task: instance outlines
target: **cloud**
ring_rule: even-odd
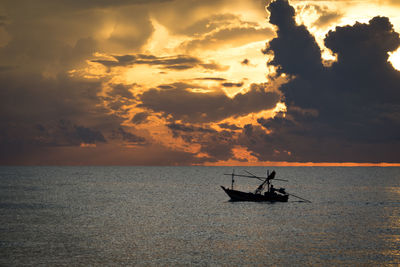
[[[265,16],[264,6],[260,0],[254,0],[250,1],[246,0],[210,0],[196,1],[178,0],[169,5],[160,5],[160,7],[153,10],[154,17],[169,29],[171,33],[180,35],[184,34],[188,36],[201,35],[219,28],[248,23],[252,24],[256,23],[257,25]],[[245,21],[241,16],[248,18],[245,13],[244,10],[248,11],[252,16],[252,21]]]
[[[221,84],[223,87],[242,87],[244,83],[243,82],[237,83],[227,82],[225,82]]]
[[[32,39],[22,33],[21,36],[16,36],[16,33],[11,32],[11,40],[5,46],[0,48],[0,58],[2,58],[3,63],[14,67],[16,72],[40,73],[55,76],[59,74],[70,70],[74,67],[82,66],[85,64],[85,60],[95,52],[98,44],[95,40],[89,37],[76,40],[72,45],[63,43],[55,39],[48,40],[46,35],[41,41],[36,38]]]
[[[112,87],[112,91],[108,93],[114,95],[115,95],[123,97],[130,99],[134,99],[134,97],[131,91],[129,90],[133,87],[130,85],[125,85],[120,83],[118,84],[114,84]]]
[[[324,41],[326,47],[332,50],[337,56],[337,61],[329,67],[323,67],[319,48],[313,37],[304,26],[295,25],[294,10],[285,0],[279,0],[270,4],[268,9],[271,13],[270,22],[278,27],[277,36],[267,44],[266,52],[271,53],[273,59],[268,63],[278,69],[277,75],[283,73],[291,75],[292,79],[280,87],[283,94],[287,108],[286,114],[281,114],[272,119],[259,120],[259,125],[250,125],[243,131],[242,140],[257,157],[263,160],[314,161],[391,162],[398,162],[400,143],[398,137],[400,133],[400,92],[397,87],[400,82],[400,73],[394,69],[388,61],[388,52],[396,50],[400,44],[399,34],[395,32],[388,18],[382,17],[374,17],[367,23],[357,23],[351,26],[336,27],[327,34]],[[269,134],[262,132],[263,127]]]
[[[172,56],[158,57],[153,55],[139,54],[134,55],[113,56],[116,60],[92,60],[92,62],[99,63],[107,67],[129,66],[136,65],[141,65],[158,66],[164,69],[177,70],[184,70],[192,68],[199,67],[206,69],[215,70],[225,70],[226,68],[215,63],[211,62],[206,63],[199,59],[198,58],[186,55],[180,55]]]
[[[295,24],[294,11],[287,2],[278,0],[270,5],[271,21],[278,29],[277,35],[264,20],[265,15],[261,0],[213,0],[195,1],[131,0],[55,1],[3,0],[0,5],[0,121],[0,164],[135,164],[150,165],[193,164],[234,159],[234,147],[246,149],[261,160],[336,161],[358,159],[362,161],[393,161],[398,158],[399,144],[400,99],[396,89],[399,83],[398,72],[387,63],[387,52],[398,48],[398,37],[387,19],[379,17],[368,22],[337,28],[326,35],[325,45],[336,54],[338,60],[329,67],[322,65],[320,48],[306,27]],[[225,72],[223,77],[214,71],[226,71],[231,64],[234,73],[239,68],[246,69],[257,61],[249,51],[254,44],[236,49],[228,56],[222,49],[238,46],[272,38],[264,52],[271,56],[270,67],[277,68],[277,75],[269,77],[269,84],[253,84],[245,89],[241,78]],[[242,127],[253,113],[270,114],[279,101],[285,101],[288,110],[272,118],[261,118],[253,125]],[[314,23],[322,28],[341,17],[340,12],[314,6],[320,18]],[[139,77],[144,66],[155,68],[160,82],[147,81],[145,76]],[[240,87],[241,92],[233,97],[227,97],[224,87]],[[274,83],[283,72],[289,82],[277,89]],[[138,68],[134,75],[119,76],[124,67]],[[240,50],[240,58],[231,59]],[[168,38],[165,44],[161,40],[165,34]],[[225,63],[221,58],[230,58]]]
[[[0,73],[0,82],[2,86],[0,93],[0,101],[2,108],[0,116],[3,122],[12,123],[28,123],[37,119],[41,121],[52,121],[55,117],[57,121],[62,118],[70,120],[79,117],[82,119],[89,117],[93,114],[100,113],[104,111],[101,107],[95,107],[100,102],[96,95],[101,89],[101,81],[96,81],[73,79],[67,76],[60,75],[56,79],[50,78],[45,78],[36,74],[25,74],[23,80],[19,73]]]
[[[145,7],[138,8],[134,7],[132,8],[128,8],[125,10],[120,10],[118,13],[118,17],[114,18],[115,22],[111,33],[108,38],[104,40],[105,47],[108,47],[114,51],[127,51],[138,50],[147,43],[147,41],[151,36],[154,31],[154,27],[150,19],[150,16],[148,12]]]
[[[264,51],[264,54],[273,53],[273,60],[269,62],[269,65],[276,67],[278,75],[284,71],[286,74],[295,75],[299,74],[314,75],[322,70],[321,55],[320,49],[313,36],[312,36],[304,25],[296,25],[295,18],[295,11],[293,7],[289,5],[287,1],[275,1],[268,6],[268,10],[270,13],[270,23],[276,25],[278,28],[277,32],[278,37],[271,40]]]
[[[117,128],[119,129],[113,130],[112,134],[112,138],[115,139],[120,139],[130,144],[137,145],[143,145],[147,144],[147,143],[146,139],[142,137],[126,131],[121,127]]]
[[[60,120],[53,123],[40,124],[42,123],[19,125],[8,125],[0,131],[0,144],[1,150],[0,157],[0,161],[2,161],[6,158],[14,155],[18,156],[18,152],[21,150],[25,150],[25,145],[27,150],[39,150],[44,147],[78,146],[82,144],[91,144],[106,143],[107,141],[101,131],[97,129],[75,124],[73,122],[66,120]]]
[[[75,137],[75,134],[78,138],[79,141],[80,139],[83,143],[88,144],[94,144],[97,142],[106,142],[106,141],[103,135],[100,131],[87,128],[83,126],[74,126],[74,131],[72,132],[72,136]]]
[[[243,65],[249,65],[250,63],[249,59],[245,58],[247,59],[245,59],[240,63]]]
[[[138,112],[140,113],[136,113],[131,120],[132,123],[137,124],[145,123],[146,122],[149,115],[149,113],[145,112]]]
[[[317,5],[314,5],[315,10],[319,13],[320,16],[319,17],[313,24],[319,27],[323,27],[329,25],[334,22],[341,18],[343,15],[342,13],[335,11],[331,11],[326,7],[321,7]]]
[[[192,24],[178,31],[179,33],[188,35],[189,36],[200,36],[222,28],[228,27],[234,24],[243,23],[239,16],[232,14],[214,14],[204,18],[196,21]],[[250,26],[259,26],[256,23],[244,22]]]
[[[200,152],[205,153],[207,156],[203,159],[208,162],[216,162],[220,160],[227,160],[233,157],[233,153],[232,149],[234,148],[236,141],[233,134],[229,131],[224,130],[219,132],[213,129],[209,128],[201,127],[189,124],[171,123],[166,126],[172,130],[173,134],[175,138],[180,137],[189,144],[196,144],[200,145]]]
[[[19,150],[14,150],[17,154],[2,158],[2,164],[7,165],[72,165],[96,165],[103,166],[107,165],[130,166],[134,165],[145,166],[154,166],[156,162],[158,166],[167,166],[200,164],[205,162],[207,158],[201,157],[197,157],[195,153],[172,150],[158,144],[154,144],[150,146],[141,146],[127,147],[116,149],[115,144],[102,144],[95,147],[91,146],[87,146],[86,148],[78,147],[42,147],[39,149],[29,150],[29,146],[24,146]]]
[[[0,104],[1,108],[0,117],[2,124],[0,135],[0,162],[4,162],[8,158],[18,159],[22,154],[33,155],[44,147],[67,146],[78,146],[82,143],[91,144],[105,143],[110,130],[119,126],[123,119],[109,113],[101,104],[101,100],[97,95],[101,90],[101,82],[75,79],[61,75],[55,78],[45,78],[37,74],[25,74],[22,79],[18,72],[12,71],[0,73],[0,82],[1,86],[0,97]]]
[[[357,23],[353,26],[337,27],[335,31],[330,31],[325,38],[325,45],[334,52],[338,54],[338,62],[336,63],[334,68],[349,67],[353,67],[354,65],[361,66],[361,63],[370,63],[362,68],[371,70],[371,66],[383,66],[387,67],[383,71],[387,70],[391,65],[387,61],[389,57],[388,52],[394,51],[399,47],[400,41],[399,34],[394,31],[393,26],[387,17],[375,17],[369,21],[369,24],[361,23]]]
[[[34,4],[27,0],[21,0],[19,4],[29,7],[36,6],[38,10],[33,10],[37,12],[51,10],[54,8],[59,8],[53,10],[59,13],[70,12],[74,10],[91,9],[106,8],[110,8],[124,6],[133,6],[137,5],[158,3],[167,2],[171,0],[119,0],[111,1],[103,0],[83,1],[73,2],[66,0],[53,1],[49,0],[42,0],[38,1]],[[15,2],[11,0],[4,0],[3,2],[5,6],[9,8],[15,5]]]
[[[154,164],[172,163],[202,162],[206,160],[191,153],[182,152],[150,143],[152,134],[143,129],[154,117],[150,109],[133,113],[133,107],[139,100],[133,93],[142,90],[146,86],[135,84],[125,84],[124,80],[114,74],[119,70],[103,73],[103,69],[99,65],[88,63],[93,58],[109,68],[116,66],[133,66],[142,65],[151,66],[164,70],[177,70],[194,69],[202,71],[222,71],[228,68],[208,59],[202,59],[198,56],[182,55],[178,48],[167,50],[172,56],[158,56],[155,51],[145,49],[158,25],[164,26],[172,36],[176,33],[177,27],[170,27],[162,13],[167,17],[173,17],[172,25],[179,20],[179,27],[187,28],[188,37],[199,36],[221,28],[234,27],[233,23],[242,23],[238,16],[231,14],[222,14],[216,7],[233,5],[230,1],[213,1],[207,0],[199,2],[184,1],[132,0],[101,1],[61,1],[39,0],[35,2],[22,0],[18,2],[6,0],[0,3],[0,44],[0,118],[2,125],[0,132],[0,163],[9,162],[53,162],[67,164],[71,162],[92,162],[91,158],[98,158],[99,162],[105,162],[93,149],[123,154],[120,150],[121,145],[144,145],[164,155]],[[204,77],[210,81],[215,81],[215,86],[227,80],[216,77]],[[196,13],[205,8],[214,12],[206,12],[200,16],[191,16],[192,12]],[[257,27],[255,22],[244,22],[242,27]],[[130,123],[135,124],[141,131],[123,126]],[[168,85],[161,85],[160,90],[168,90]],[[148,164],[152,160],[148,158],[140,162]],[[100,58],[95,55],[115,55]],[[197,126],[196,131],[207,127]],[[165,75],[169,82],[172,75]],[[86,161],[81,149],[85,149]],[[208,29],[204,28],[204,23],[209,24]],[[177,88],[171,87],[171,93]],[[188,21],[185,16],[192,17]],[[202,73],[193,75],[199,77]],[[174,12],[165,12],[166,9]]]
[[[227,96],[221,91],[216,91],[209,93],[199,93],[190,91],[191,88],[202,88],[195,84],[177,83],[167,85],[169,89],[151,89],[138,96],[142,104],[137,106],[142,107],[158,112],[162,112],[167,116],[171,116],[176,120],[181,120],[185,122],[207,122],[218,121],[233,116],[240,116],[254,112],[258,112],[262,110],[273,109],[280,98],[279,93],[269,90],[268,84],[252,84],[247,93],[240,93],[231,98]]]
[[[209,33],[193,39],[182,44],[182,48],[188,51],[195,49],[213,49],[222,46],[231,46],[229,47],[240,46],[252,42],[261,41],[273,35],[273,31],[269,28],[251,27],[236,26],[231,28],[223,28]]]
[[[226,80],[225,78],[215,77],[200,77],[202,78],[197,78],[193,80],[202,80],[217,81],[226,81]]]
[[[234,146],[230,141],[225,138],[218,136],[212,136],[214,137],[209,140],[207,140],[203,145],[202,143],[201,152],[207,153],[210,157],[207,161],[210,162],[214,162],[228,160],[234,157],[232,150]],[[230,138],[230,136],[227,137]]]
[[[67,1],[55,1],[41,0],[34,2],[22,0],[18,3],[6,0],[2,2],[2,10],[6,15],[7,20],[3,27],[9,38],[4,46],[0,48],[0,55],[3,64],[17,66],[22,69],[32,71],[40,71],[52,74],[85,65],[85,60],[91,58],[94,52],[110,52],[117,53],[138,52],[151,36],[154,30],[150,17],[150,5],[163,1],[150,1],[146,4],[137,5],[136,3],[145,3],[141,1],[113,1],[113,3],[106,3],[106,1],[82,1],[78,4]]]
[[[233,124],[223,123],[219,124],[218,125],[218,126],[224,129],[234,130],[238,130],[241,129],[241,128]]]
[[[216,133],[216,131],[212,129],[208,128],[199,127],[177,123],[171,123],[166,125],[168,128],[174,131],[183,132],[195,132],[212,133]]]

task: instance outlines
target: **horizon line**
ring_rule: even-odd
[[[133,165],[125,164],[4,164],[0,164],[0,167],[69,167],[88,166],[86,167],[95,166],[110,166],[133,167],[176,167],[201,166],[208,167],[212,166],[219,167],[267,167],[271,166],[278,167],[400,167],[400,163],[389,163],[385,162],[377,163],[368,163],[346,162],[284,162],[286,161],[278,162],[243,162],[234,161],[230,162],[221,162],[198,164],[173,164],[159,165],[155,164],[153,165],[131,164]]]

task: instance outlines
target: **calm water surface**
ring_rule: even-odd
[[[288,203],[231,203],[219,185],[230,185],[230,177],[222,175],[233,170],[229,167],[0,167],[0,266],[39,265],[64,266],[113,265],[166,266],[198,265],[295,266],[360,265],[367,266],[400,265],[400,168],[276,167],[277,178],[288,179],[289,183],[275,182],[275,187],[285,186],[288,192],[310,199],[313,203],[299,202],[294,198],[290,198]],[[237,181],[238,188],[247,191],[254,190],[258,185],[257,181],[242,179]],[[248,167],[249,172],[264,175],[266,168]],[[237,173],[245,168],[236,168]]]

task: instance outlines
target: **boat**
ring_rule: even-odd
[[[287,193],[284,188],[275,189],[270,181],[273,180],[283,181],[287,182],[287,180],[275,178],[276,172],[272,171],[270,174],[268,169],[266,177],[257,176],[245,170],[249,175],[234,174],[234,170],[231,174],[223,174],[226,175],[230,175],[232,178],[231,188],[221,187],[230,198],[230,201],[240,201],[263,202],[287,202],[290,195],[300,199],[311,203],[311,201],[305,199],[292,194]],[[245,192],[234,189],[234,176],[239,177],[253,178],[263,181],[257,188],[254,192]],[[264,192],[266,186],[266,191]]]
[[[275,202],[287,202],[288,200],[289,195],[284,193],[282,194],[275,193],[270,192],[266,192],[263,194],[258,194],[250,192],[246,193],[241,191],[230,189],[223,186],[221,186],[221,187],[231,199],[231,201],[247,201],[260,202],[264,201]]]

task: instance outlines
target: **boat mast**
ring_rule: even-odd
[[[232,177],[231,188],[233,191],[234,187],[234,168],[232,172]]]

